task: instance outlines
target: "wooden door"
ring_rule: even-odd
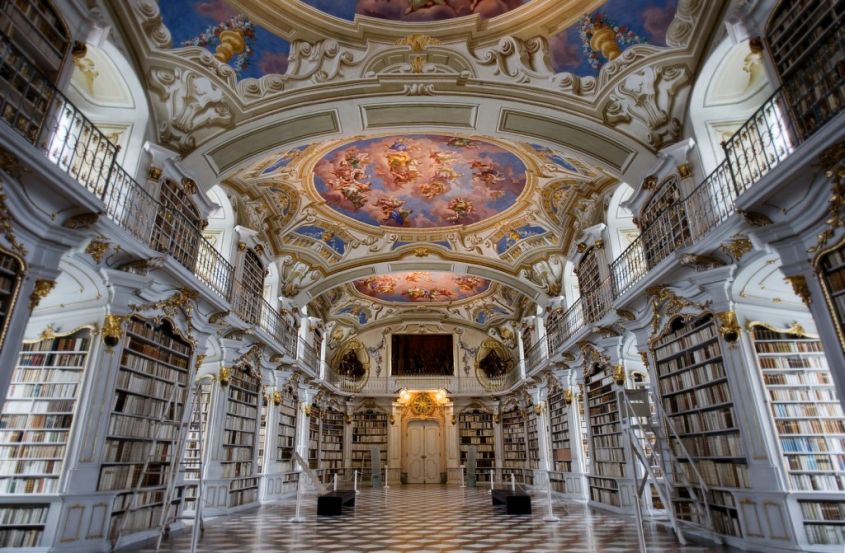
[[[408,424],[407,437],[407,457],[408,483],[440,483],[440,433],[439,424],[434,421],[413,421]]]

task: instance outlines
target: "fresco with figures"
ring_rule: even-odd
[[[375,299],[387,302],[420,303],[457,301],[467,299],[487,291],[491,284],[490,280],[474,276],[449,272],[440,272],[415,271],[411,272],[399,272],[381,275],[377,275],[354,281],[353,285],[358,292]]]
[[[501,15],[521,6],[531,0],[302,0],[304,3],[341,19],[352,20],[357,14],[384,19],[412,22],[420,22],[442,20],[478,14],[482,18],[487,19]]]
[[[334,149],[317,162],[313,171],[314,185],[329,207],[360,222],[375,226],[415,228],[426,228],[472,224],[496,215],[513,205],[524,189],[526,182],[526,167],[517,155],[498,146],[484,141],[451,135],[416,134],[383,137],[356,141]]]
[[[656,46],[666,46],[666,34],[677,10],[677,0],[609,0],[594,12],[584,15],[577,24],[549,37],[550,56],[556,72],[570,72],[580,76],[597,76],[602,66],[609,61],[617,58],[629,46],[646,43]]]

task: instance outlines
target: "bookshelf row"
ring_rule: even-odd
[[[476,455],[476,467],[477,471],[483,472],[495,467],[495,435],[493,417],[492,413],[479,409],[461,411],[458,418],[460,444],[459,448],[461,465],[467,466],[467,456],[471,447],[475,447]]]
[[[387,461],[388,414],[374,409],[365,409],[352,414],[352,435],[350,457],[352,469],[366,472],[372,470],[372,447],[378,447],[380,466],[383,467]]]
[[[526,416],[518,407],[502,413],[502,426],[503,442],[502,446],[503,456],[503,468],[509,469],[520,468],[525,468],[527,460],[526,425]]]

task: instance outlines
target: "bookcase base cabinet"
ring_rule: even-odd
[[[618,499],[619,505],[615,505],[597,500],[595,497],[587,497],[589,506],[616,513],[625,513],[629,514],[634,513],[636,509],[635,498],[635,492],[636,486],[633,480],[617,478],[615,481],[617,486],[618,492],[613,495]],[[644,515],[649,515],[650,511],[648,499],[646,498],[641,502]],[[591,486],[589,494],[595,492],[595,488]]]
[[[235,506],[230,506],[230,496],[231,482],[238,479],[230,479],[212,480],[208,479],[203,481],[203,518],[225,515],[241,511],[246,509],[255,507],[259,505],[256,493],[256,500]],[[193,515],[193,509],[185,509],[184,513],[187,515]]]
[[[292,495],[296,494],[297,486],[298,473],[290,472],[291,473],[266,474],[261,476],[261,490],[260,503],[268,503],[290,499]]]
[[[556,473],[552,472],[551,479],[552,491],[558,495],[567,499],[580,502],[587,501],[587,494],[588,486],[585,474],[575,473]]]

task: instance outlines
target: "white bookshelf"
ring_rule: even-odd
[[[709,508],[713,529],[719,534],[742,537],[736,499],[732,491],[749,487],[748,465],[741,433],[736,421],[735,409],[721,350],[717,328],[712,315],[708,314],[686,323],[680,318],[673,320],[666,331],[658,337],[654,344],[658,389],[663,407],[689,454],[689,459],[674,440],[672,446],[676,461],[669,476],[672,484],[672,504],[678,518],[707,528],[706,513]],[[693,464],[710,490],[707,495],[701,488]],[[692,494],[682,481],[689,482]]]
[[[320,439],[321,411],[318,405],[312,402],[309,420],[309,436],[308,461],[310,469],[316,469],[320,468]]]
[[[328,407],[322,411],[321,426],[320,453],[319,468],[323,469],[338,470],[343,468],[343,447],[344,425],[344,415],[341,411]]]
[[[540,453],[539,448],[538,417],[532,407],[528,414],[526,424],[527,448],[527,459],[526,468],[535,470],[539,468],[539,459]]]
[[[609,367],[595,367],[587,380],[587,396],[592,458],[592,471],[589,478],[590,499],[595,502],[616,507],[620,507],[619,486],[618,480],[625,477],[625,467],[626,459],[623,444],[618,404],[613,382],[612,372]]]
[[[15,257],[0,250],[0,347],[4,342],[9,319],[10,312],[15,304],[23,275],[21,262]]]
[[[223,451],[221,462],[222,478],[230,480],[228,506],[233,507],[252,503],[258,500],[258,482],[255,463],[261,379],[248,367],[234,369],[229,380],[224,430]]]
[[[285,470],[293,471],[293,454],[295,450],[296,430],[296,409],[297,401],[292,389],[287,386],[281,393],[281,401],[277,407],[278,411],[277,438],[275,457],[275,461],[286,463]]]
[[[766,392],[769,413],[777,438],[784,471],[787,475],[789,488],[799,501],[808,544],[845,545],[845,418],[820,341],[797,327],[783,329],[755,323],[750,329],[756,358]],[[829,500],[831,494],[840,496],[839,502]]]
[[[81,386],[91,344],[91,331],[86,329],[65,337],[57,337],[29,343],[24,343],[14,370],[0,419],[0,493],[9,496],[24,495],[28,496],[57,494],[61,492],[63,470]],[[0,547],[37,547],[40,543],[49,510],[49,504],[21,504],[0,505]]]
[[[489,470],[495,468],[495,434],[492,413],[479,409],[465,410],[459,414],[460,458],[460,464],[466,466],[468,449],[473,446],[476,448],[477,476],[479,480],[485,479]]]
[[[525,414],[518,408],[515,407],[508,411],[505,411],[502,415],[503,447],[503,468],[508,469],[525,469],[527,458],[525,428]]]
[[[197,396],[191,418],[190,424],[186,438],[182,461],[183,477],[186,482],[195,482],[199,480],[203,460],[202,453],[208,442],[208,424],[210,407],[214,386],[213,382],[202,382],[197,389]],[[185,487],[185,509],[194,509],[197,485],[190,485]]]
[[[371,472],[372,466],[371,455],[370,451],[373,446],[378,446],[381,463],[381,467],[386,465],[387,457],[388,418],[387,414],[377,410],[368,408],[354,412],[352,419],[352,435],[350,456],[351,460],[351,468],[367,473]]]
[[[122,356],[118,372],[98,483],[98,491],[119,491],[112,506],[111,537],[130,534],[155,527],[161,519],[167,482],[176,457],[175,444],[186,400],[191,346],[175,334],[167,322],[158,326],[134,317],[129,320],[123,340]],[[144,464],[149,458],[149,463],[145,473]]]

